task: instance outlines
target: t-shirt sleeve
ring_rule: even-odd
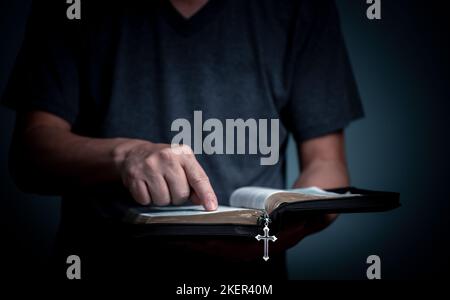
[[[33,1],[33,7],[27,25],[25,37],[11,74],[2,99],[2,104],[19,112],[39,110],[48,112],[60,117],[73,124],[78,114],[79,106],[79,78],[76,39],[77,41],[77,25],[71,23],[67,18],[62,6],[56,4],[52,1],[47,2],[52,4],[44,5],[42,1]]]
[[[284,109],[284,120],[297,141],[302,141],[344,129],[351,121],[363,117],[363,109],[347,53],[344,40],[341,33],[337,9],[333,0],[323,0],[319,1],[303,1],[299,8],[293,41],[293,55],[292,59],[293,67],[290,92],[288,101]]]

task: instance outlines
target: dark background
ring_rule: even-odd
[[[449,185],[447,180],[449,171],[448,121],[449,117],[448,38],[444,1],[382,0],[382,21],[370,21],[365,17],[366,0],[337,0],[341,15],[342,25],[350,56],[365,108],[366,118],[351,125],[347,132],[347,150],[353,185],[365,188],[396,191],[400,192],[403,206],[399,209],[388,213],[343,215],[330,227],[321,233],[307,238],[288,253],[289,274],[292,279],[365,279],[367,255],[376,254],[381,257],[383,279],[398,279],[448,277],[449,259]],[[37,278],[47,266],[58,224],[60,203],[58,199],[25,195],[17,190],[7,172],[8,152],[15,114],[1,106],[0,111],[0,177],[1,263],[0,272],[9,277],[16,276],[30,279]],[[31,0],[0,1],[0,95],[2,94],[22,41]],[[289,148],[290,162],[288,168],[289,184],[293,182],[297,173],[297,163],[292,142]]]

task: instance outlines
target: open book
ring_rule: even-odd
[[[254,226],[260,224],[262,216],[267,217],[276,222],[285,212],[298,213],[318,212],[327,213],[382,211],[399,207],[399,195],[395,193],[370,191],[353,188],[345,188],[326,191],[316,187],[297,189],[283,190],[259,187],[243,187],[234,191],[229,200],[229,206],[219,206],[216,211],[205,211],[202,206],[179,206],[157,207],[140,207],[130,209],[126,217],[126,221],[136,224],[183,225],[233,225]]]

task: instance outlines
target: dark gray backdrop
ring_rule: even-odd
[[[428,278],[446,275],[449,264],[447,243],[449,234],[448,152],[448,67],[447,50],[448,34],[444,29],[445,16],[441,1],[382,1],[382,21],[369,21],[365,16],[366,0],[337,0],[341,14],[343,30],[366,112],[366,118],[353,124],[347,131],[347,148],[353,186],[401,192],[402,208],[392,212],[381,214],[357,214],[341,216],[334,225],[319,234],[307,238],[289,252],[288,260],[290,277],[294,279],[365,279],[366,257],[375,253],[382,258],[382,278]],[[37,277],[46,266],[59,221],[59,199],[36,197],[20,193],[13,184],[7,170],[7,158],[15,114],[2,107],[0,111],[0,176],[1,264],[0,272],[10,276],[17,275],[32,278]],[[4,89],[22,39],[30,0],[0,1],[0,96]],[[292,142],[289,148],[288,178],[291,185],[297,174],[297,163]]]

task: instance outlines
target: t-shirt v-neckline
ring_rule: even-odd
[[[175,30],[179,33],[183,35],[188,35],[196,32],[204,27],[209,23],[217,18],[219,14],[223,4],[223,0],[210,0],[199,9],[195,14],[188,18],[185,18],[173,5],[170,0],[162,0],[162,10],[168,21]]]

